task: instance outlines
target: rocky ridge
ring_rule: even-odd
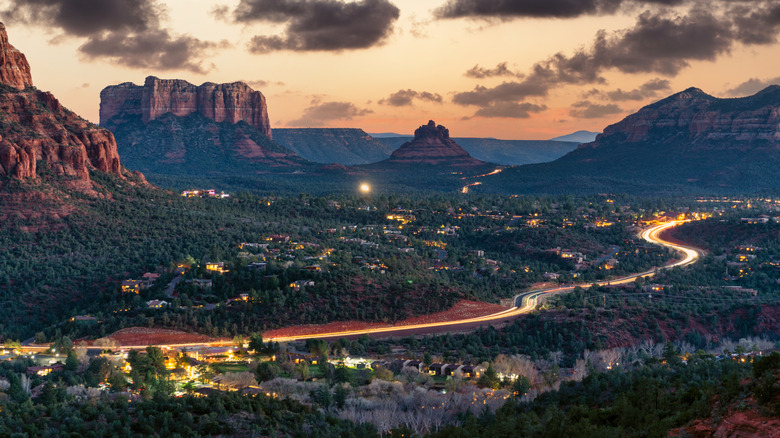
[[[108,130],[95,126],[63,107],[53,95],[33,88],[29,65],[24,55],[9,44],[5,28],[0,22],[0,178],[13,178],[18,180],[56,177],[69,188],[89,192],[93,189],[89,174],[90,168],[122,177],[123,171],[114,137]]]
[[[420,126],[415,132],[414,137],[411,141],[405,143],[392,153],[390,157],[381,163],[396,164],[418,164],[437,165],[455,167],[472,167],[488,164],[470,156],[463,148],[450,138],[448,129],[441,125],[437,126],[435,122],[431,120],[425,125]]]
[[[757,143],[773,144],[775,148],[780,147],[780,86],[773,85],[752,96],[732,99],[722,99],[711,96],[696,88],[690,88],[646,107],[617,123],[605,128],[603,133],[597,136],[594,142],[582,145],[581,148],[596,148],[609,142],[638,143],[651,141],[657,143],[674,142],[682,140],[692,145],[703,145],[742,150],[752,147]]]
[[[144,123],[148,123],[168,113],[181,117],[196,113],[216,122],[225,122],[234,124],[243,121],[257,129],[269,138],[272,137],[266,101],[262,93],[254,90],[242,82],[219,84],[209,82],[196,86],[184,80],[166,80],[149,76],[142,87],[129,82],[107,87],[101,91],[100,122],[102,126],[112,127],[122,122],[113,119],[140,115]]]

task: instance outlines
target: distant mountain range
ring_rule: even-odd
[[[485,183],[481,188],[489,190],[520,192],[579,192],[592,191],[673,193],[686,192],[780,192],[780,107],[780,86],[771,86],[754,95],[735,99],[722,99],[711,96],[696,88],[690,88],[647,106],[604,130],[593,142],[581,145],[574,151],[552,162],[508,169]]]
[[[577,148],[577,143],[562,141],[536,140],[501,140],[490,138],[477,138],[457,137],[452,139],[472,156],[483,161],[504,165],[519,165],[552,161]],[[377,137],[376,139],[392,148],[396,148],[405,142],[411,140],[413,136],[403,136],[389,137]]]
[[[594,141],[599,133],[589,131],[581,130],[570,134],[553,138],[551,141],[560,141],[580,143],[589,143]]]
[[[392,154],[394,148],[377,140],[360,129],[340,128],[301,128],[297,129],[273,129],[274,141],[310,161],[318,163],[338,163],[344,165],[368,164],[386,159]]]

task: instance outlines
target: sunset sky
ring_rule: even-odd
[[[68,108],[97,123],[100,92],[105,86],[126,82],[141,84],[146,76],[184,79],[193,83],[245,81],[266,95],[272,127],[358,127],[370,132],[393,132],[408,134],[431,118],[448,127],[452,135],[512,139],[547,139],[582,129],[598,131],[648,103],[692,85],[720,98],[746,95],[779,81],[780,2],[741,0],[371,0],[348,1],[330,0],[0,0],[0,20],[6,25],[11,43],[27,55],[37,88],[53,92]]]

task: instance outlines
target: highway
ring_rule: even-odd
[[[587,287],[592,284],[583,283],[524,292],[514,297],[514,306],[498,313],[460,320],[393,326],[345,331],[269,338],[265,341],[286,342],[316,338],[329,340],[333,340],[344,337],[353,338],[365,335],[398,336],[407,336],[411,334],[420,334],[463,331],[478,328],[485,325],[512,321],[519,316],[532,312],[543,298],[572,291],[577,287]],[[671,221],[645,230],[639,235],[646,241],[673,249],[682,255],[682,258],[657,268],[639,273],[595,283],[596,285],[621,284],[633,282],[639,277],[653,277],[656,271],[686,266],[696,262],[701,256],[701,252],[694,248],[665,241],[659,237],[662,232],[683,222],[684,221]],[[233,341],[216,341],[207,343],[193,343],[164,345],[170,348],[195,348],[213,346],[233,346]],[[25,347],[27,351],[45,351],[49,346]],[[146,345],[122,346],[121,349],[144,349]],[[86,347],[98,349],[106,347]]]

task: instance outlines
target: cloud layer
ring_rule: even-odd
[[[162,26],[161,22],[166,10],[157,0],[11,0],[2,11],[4,17],[27,24],[58,29],[68,36],[86,38],[86,42],[78,49],[88,59],[106,59],[129,67],[140,68],[151,68],[163,70],[183,69],[201,73],[211,68],[204,65],[206,57],[210,51],[225,44],[203,41],[188,35],[174,35]]]
[[[285,50],[294,51],[337,51],[367,48],[382,44],[392,32],[395,21],[399,18],[400,12],[398,8],[387,0],[362,0],[350,3],[338,0],[242,0],[232,13],[234,21],[240,23],[255,23],[259,22],[286,23],[287,27],[282,35],[255,35],[249,44],[249,50],[254,53],[266,53]]]
[[[567,85],[606,84],[605,73],[615,71],[626,74],[657,74],[668,77],[676,76],[694,61],[712,61],[721,55],[728,54],[737,45],[761,45],[775,43],[780,32],[780,6],[775,2],[746,0],[739,2],[720,1],[708,8],[699,7],[691,1],[656,0],[636,1],[603,0],[577,1],[555,0],[551,2],[514,2],[506,0],[450,0],[435,13],[441,18],[488,16],[499,17],[544,16],[555,4],[560,17],[573,17],[579,15],[614,12],[620,5],[653,6],[639,14],[633,27],[615,32],[599,31],[591,44],[570,54],[558,53],[534,64],[525,75],[511,71],[504,62],[491,69],[475,66],[466,72],[466,76],[480,79],[503,76],[516,78],[491,87],[477,85],[473,90],[455,93],[453,99],[455,104],[480,106],[475,115],[500,113],[498,107],[509,108],[511,103],[520,104],[531,98],[545,97],[552,89]],[[657,79],[632,90],[596,91],[598,97],[615,101],[640,100],[656,96],[657,92],[669,89],[669,80]],[[615,106],[579,102],[579,106],[572,108],[572,114],[581,117],[593,117],[597,114],[615,113],[620,109]],[[666,7],[678,5],[691,6],[683,9]]]
[[[309,107],[305,109],[300,119],[288,122],[286,126],[314,127],[323,125],[330,121],[337,120],[351,120],[356,117],[362,116],[374,112],[371,110],[358,108],[353,103],[333,101],[325,102],[321,102],[314,100]]]
[[[394,106],[408,106],[412,105],[414,99],[437,103],[442,103],[444,98],[439,94],[427,92],[420,92],[409,89],[404,90],[402,89],[386,98],[379,101],[378,103]]]

